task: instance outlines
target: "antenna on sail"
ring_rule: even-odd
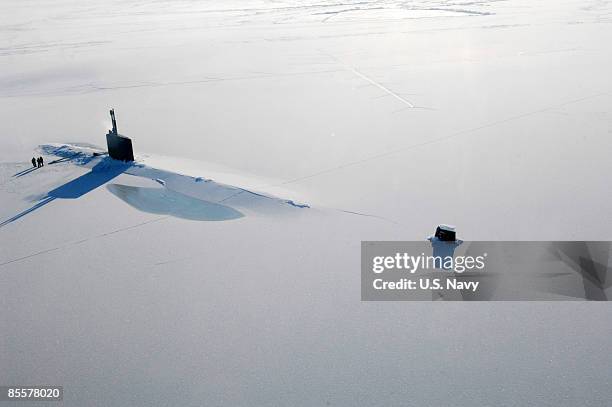
[[[112,121],[112,133],[116,135],[117,134],[118,134],[116,122],[115,116],[114,109],[110,109],[110,114]]]

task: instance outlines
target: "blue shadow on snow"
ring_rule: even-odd
[[[107,157],[94,166],[91,171],[50,191],[38,202],[30,208],[0,223],[0,228],[5,226],[42,207],[56,199],[76,199],[88,193],[113,179],[127,170],[133,164],[123,163]]]
[[[164,188],[139,187],[117,184],[109,184],[106,188],[116,196],[131,206],[139,210],[150,213],[162,215],[168,215],[179,218],[198,221],[223,221],[240,218],[244,216],[242,213],[235,209],[224,205],[195,198]]]

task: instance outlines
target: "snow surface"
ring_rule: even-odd
[[[100,405],[242,405],[607,406],[612,396],[609,381],[612,362],[612,317],[607,303],[360,303],[360,240],[421,240],[442,223],[455,224],[462,240],[611,240],[610,210],[612,67],[612,3],[600,0],[535,1],[375,0],[324,2],[288,0],[162,1],[3,0],[0,15],[0,300],[0,384],[63,384],[66,406]],[[93,161],[70,159],[30,171],[29,157],[40,152],[50,163],[58,143],[96,151],[109,127],[108,108],[115,107],[119,131],[133,140],[140,167],[113,166],[101,156]],[[265,195],[240,194],[222,203],[236,189]]]

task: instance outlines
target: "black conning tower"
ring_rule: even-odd
[[[106,134],[108,153],[111,158],[123,161],[134,161],[133,149],[131,139],[122,135],[118,134],[114,109],[110,109],[110,114],[112,122],[112,129]]]

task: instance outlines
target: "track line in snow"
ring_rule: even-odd
[[[347,162],[343,164],[318,171],[304,176],[298,177],[276,184],[259,186],[258,188],[277,187],[299,182],[350,167],[366,163],[375,160],[421,147],[445,141],[474,132],[510,122],[569,105],[581,102],[590,99],[612,94],[609,90],[608,92],[602,92],[571,100],[532,111],[523,113],[481,125],[466,129],[457,131],[445,136],[386,151],[358,160]]]
[[[373,85],[377,87],[389,95],[400,101],[402,103],[406,105],[410,108],[415,108],[415,105],[406,99],[391,90],[378,82],[377,82],[356,69],[350,66],[346,66],[347,69],[359,77]]]
[[[410,108],[415,108],[414,104],[405,98],[366,75],[355,68],[346,63],[335,56],[331,54],[320,51],[321,53],[334,60],[355,75],[386,93]]]
[[[64,245],[44,250],[27,255],[0,263],[0,267],[25,260],[34,257],[55,251],[60,250],[77,245],[96,239],[106,237],[118,233],[133,229],[153,223],[167,219],[170,216],[164,216],[136,224],[117,229],[112,231],[90,237],[73,242],[68,243]]]

